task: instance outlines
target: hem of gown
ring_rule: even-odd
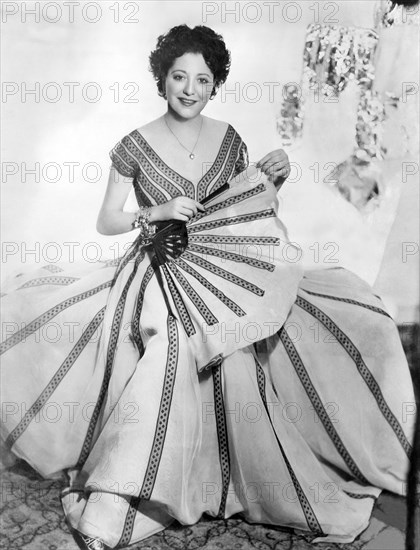
[[[345,535],[339,536],[341,535],[328,535],[324,537],[318,537],[312,540],[311,543],[324,543],[326,542],[331,543],[348,544],[353,543],[356,539],[358,537],[370,526],[370,518],[365,521],[363,525],[355,534],[347,536]]]
[[[364,521],[360,528],[355,533],[339,535],[337,534],[328,534],[324,536],[317,536],[312,534],[309,530],[307,531],[297,528],[290,527],[286,525],[273,523],[267,523],[255,520],[255,521],[245,517],[243,513],[239,512],[223,519],[228,519],[236,514],[240,515],[243,520],[252,525],[258,525],[291,531],[295,534],[307,537],[314,536],[315,538],[311,539],[310,544],[327,543],[349,544],[354,542],[370,525],[370,518]],[[169,522],[156,527],[148,532],[145,536],[142,536],[131,539],[127,546],[128,547],[134,544],[145,541],[154,535],[168,528],[173,522],[178,521],[184,527],[191,527],[198,524],[202,521],[202,516],[199,520],[193,523],[184,523],[172,517]],[[87,521],[84,521],[82,531],[70,523],[71,527],[75,530],[91,537],[101,538],[108,547],[115,549],[119,542],[111,543],[101,536],[100,531],[95,525]],[[86,529],[86,526],[92,526],[92,530]],[[216,516],[208,514],[211,518],[216,519]]]
[[[112,543],[109,542],[99,534],[98,535],[99,529],[95,525],[85,520],[83,524],[84,528],[83,531],[76,529],[79,532],[81,532],[87,536],[100,538],[108,547],[112,549],[118,547],[119,541]],[[170,518],[172,519],[165,524],[159,525],[149,531],[146,535],[131,539],[127,545],[121,548],[127,548],[134,544],[145,541],[154,535],[168,528],[175,520],[175,518]],[[89,532],[86,532],[85,526],[92,526],[93,530]],[[73,530],[75,528],[72,526]]]
[[[301,528],[281,523],[277,523],[259,519],[253,519],[247,515],[245,510],[238,513],[244,521],[252,525],[260,525],[269,528],[284,529],[289,531],[293,531],[293,533],[307,537],[314,537],[311,541],[311,543],[332,543],[347,544],[352,543],[369,527],[372,516],[372,512],[375,501],[376,500],[372,499],[372,507],[368,518],[363,520],[363,521],[359,527],[354,528],[352,533],[345,533],[341,534],[335,533],[327,533],[323,536],[317,535],[309,530],[310,529],[305,530]],[[229,519],[227,516],[225,519]]]

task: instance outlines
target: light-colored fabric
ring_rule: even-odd
[[[199,345],[191,343],[188,318],[196,326],[198,297],[212,308],[216,294],[194,293],[184,284],[175,292],[166,281],[163,293],[148,253],[142,246],[132,246],[121,260],[93,266],[50,264],[14,277],[4,287],[2,359],[3,437],[11,450],[47,478],[66,470],[70,481],[61,499],[69,523],[87,535],[101,537],[110,547],[129,545],[165,528],[175,518],[183,524],[197,523],[203,513],[226,518],[241,511],[248,521],[284,526],[311,532],[317,540],[352,541],[368,524],[372,506],[381,489],[403,494],[413,427],[413,394],[409,371],[395,325],[367,284],[342,268],[302,274],[279,256],[272,260],[276,268],[261,283],[273,303],[263,306],[271,332],[259,344],[246,346],[242,330],[235,346],[211,349],[226,357],[203,371]],[[237,270],[232,259],[210,257],[209,262],[225,261],[225,270],[248,278],[253,269]],[[245,220],[235,237],[252,235],[260,220]],[[247,308],[248,289],[237,287],[235,297],[238,306]],[[284,237],[280,223],[271,218],[264,230]],[[221,276],[217,290],[228,297],[233,283]],[[235,174],[235,153],[223,165],[231,164],[230,177]],[[273,320],[278,308],[278,327]]]

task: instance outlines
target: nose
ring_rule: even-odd
[[[185,82],[184,90],[183,91],[185,95],[189,96],[193,95],[195,91],[194,88],[194,84],[192,79],[188,78],[187,78]]]

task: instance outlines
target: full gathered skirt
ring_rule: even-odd
[[[111,547],[122,547],[145,538],[167,527],[175,519],[187,526],[196,523],[204,512],[220,519],[241,512],[247,521],[289,527],[313,533],[315,541],[350,542],[367,527],[374,502],[382,488],[403,495],[414,422],[414,397],[410,375],[395,324],[369,286],[344,268],[307,272],[303,278],[285,267],[283,286],[276,289],[284,305],[277,324],[269,321],[270,333],[260,341],[258,327],[251,324],[225,328],[227,340],[240,342],[237,350],[212,362],[207,368],[200,368],[183,322],[160,285],[147,252],[140,248],[130,262],[118,261],[95,265],[48,265],[12,278],[4,288],[2,362],[3,438],[8,448],[47,478],[67,474],[68,486],[61,495],[64,511],[71,526],[88,535],[100,537]]]

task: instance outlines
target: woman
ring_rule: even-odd
[[[120,548],[162,530],[176,518],[183,524],[195,524],[204,512],[222,518],[241,512],[248,520],[310,530],[322,540],[351,541],[366,526],[378,487],[402,492],[411,425],[404,431],[399,420],[401,400],[411,400],[409,376],[393,325],[379,301],[358,278],[340,269],[303,277],[299,266],[284,259],[285,232],[272,207],[274,200],[268,184],[250,185],[247,180],[216,198],[223,185],[248,167],[247,147],[232,126],[200,114],[227,76],[230,59],[222,38],[206,27],[191,29],[182,24],[161,37],[149,61],[160,93],[168,104],[166,114],[125,136],[111,151],[113,165],[97,226],[99,232],[111,235],[136,229],[139,234],[116,268],[110,264],[81,277],[66,271],[68,289],[40,294],[42,305],[28,300],[33,277],[13,292],[10,319],[32,322],[3,342],[5,382],[10,389],[4,400],[32,403],[26,412],[10,410],[4,429],[6,442],[13,451],[47,477],[66,469],[70,484],[61,497],[67,519],[87,549]],[[31,346],[28,339],[52,317],[63,327],[82,319],[68,338]],[[267,154],[257,166],[279,185],[288,174],[287,156],[280,150]],[[140,209],[135,213],[123,212],[124,203],[133,184]],[[70,414],[53,419],[44,413],[52,398]],[[208,243],[258,246],[256,252],[207,247]],[[363,419],[354,409],[355,396],[361,395],[370,419]],[[15,310],[19,296],[25,305],[24,319],[19,319]],[[286,330],[287,325],[300,329],[298,340]],[[371,371],[383,362],[378,383]],[[338,327],[336,320],[351,331],[351,339]],[[335,334],[335,344],[325,339],[325,331]],[[313,336],[314,317],[319,321],[316,341]],[[38,284],[57,284],[55,275]],[[257,330],[257,336],[249,337],[248,328]],[[188,240],[182,230],[184,221],[188,227]],[[378,344],[371,345],[372,328]],[[384,445],[390,453],[382,457]]]

